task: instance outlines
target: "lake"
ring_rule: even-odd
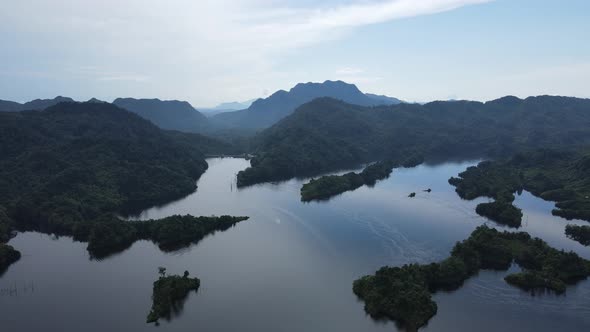
[[[247,160],[228,158],[208,159],[209,169],[199,180],[196,192],[178,201],[144,211],[136,219],[160,218],[176,214],[211,215],[245,215],[251,218],[224,232],[219,232],[190,247],[171,253],[164,253],[149,241],[139,241],[126,251],[100,261],[90,259],[84,243],[78,243],[67,237],[58,237],[37,233],[21,233],[9,242],[23,254],[22,260],[11,266],[0,279],[0,308],[3,331],[189,331],[396,331],[396,325],[391,322],[376,322],[364,314],[363,305],[352,292],[352,282],[361,275],[370,274],[383,265],[397,265],[413,262],[425,263],[446,258],[455,243],[466,238],[478,226],[484,223],[496,225],[475,214],[475,205],[484,200],[462,201],[446,181],[475,162],[452,163],[395,170],[389,179],[379,182],[372,188],[365,187],[343,194],[325,202],[300,203],[299,190],[306,179],[298,179],[276,184],[264,184],[238,190],[235,185],[235,174],[249,165]],[[585,281],[567,289],[566,295],[538,294],[533,296],[503,282],[506,272],[485,271],[470,280],[458,291],[434,295],[440,311],[423,331],[576,331],[590,331],[590,281]],[[169,322],[163,320],[158,328],[144,322],[151,305],[152,284],[156,279],[158,266],[166,267],[170,273],[181,274],[185,269],[202,280],[198,294],[191,294],[180,312]],[[552,246],[574,251],[590,260],[590,249],[566,238],[564,232],[567,221],[551,215],[552,204],[524,192],[514,203],[524,210],[523,230],[542,238]],[[416,198],[407,198],[410,192],[417,192]],[[430,187],[431,193],[422,192]]]

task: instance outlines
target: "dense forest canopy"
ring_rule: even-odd
[[[73,235],[77,240],[90,241],[89,250],[100,249],[106,244],[95,240],[108,223],[109,232],[117,236],[107,239],[117,245],[127,244],[138,236],[127,236],[132,230],[114,215],[133,212],[187,195],[196,189],[196,181],[207,168],[203,153],[216,149],[230,149],[229,145],[198,135],[163,131],[148,121],[108,103],[62,103],[42,111],[0,112],[0,243],[6,242],[13,228],[30,229]]]
[[[334,175],[324,176],[318,179],[312,179],[307,183],[303,185],[301,191],[301,201],[324,200],[347,191],[352,191],[364,185],[374,186],[378,180],[388,178],[395,166],[394,162],[387,161],[383,161],[369,165],[360,173],[351,172],[341,175]]]
[[[515,200],[514,193],[525,190],[546,200],[557,202],[552,214],[568,219],[581,219],[590,221],[590,154],[584,150],[571,151],[545,149],[519,153],[507,160],[490,161],[482,162],[478,166],[469,168],[457,178],[452,178],[448,181],[456,187],[456,191],[463,199],[474,199],[478,197],[489,197],[495,199],[493,203],[481,203],[477,208],[478,213],[498,222],[516,227],[520,227],[522,216],[521,211],[511,203]]]
[[[585,246],[590,246],[590,226],[585,225],[583,226],[571,225],[571,224],[566,226],[566,229],[565,234],[570,238],[576,241]]]
[[[252,167],[240,173],[237,178],[241,186],[263,182],[287,179],[296,176],[307,176],[374,160],[390,159],[399,162],[411,155],[420,156],[429,161],[463,158],[506,157],[524,149],[540,147],[571,148],[590,144],[590,100],[564,97],[539,96],[522,100],[515,97],[506,97],[485,103],[468,101],[434,102],[423,105],[414,104],[374,107],[361,107],[328,98],[317,99],[300,107],[297,111],[257,136],[253,144],[256,157],[252,161]]]
[[[415,264],[405,265],[401,267],[382,267],[374,275],[364,276],[353,283],[353,292],[364,301],[366,312],[376,318],[387,318],[398,322],[413,331],[425,325],[437,313],[437,305],[432,299],[431,293],[441,290],[453,290],[461,287],[465,280],[478,273],[482,269],[507,270],[514,261],[522,268],[523,272],[508,275],[505,280],[510,284],[528,291],[541,290],[550,290],[560,294],[564,292],[568,284],[573,284],[590,276],[590,262],[571,252],[560,251],[550,247],[541,239],[533,238],[527,233],[500,232],[484,225],[477,228],[468,239],[456,244],[451,253],[451,257],[440,262],[423,265]]]

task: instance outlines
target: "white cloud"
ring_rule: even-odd
[[[491,0],[363,0],[327,5],[302,6],[283,0],[218,0],[214,1],[170,0],[127,0],[78,1],[68,0],[21,0],[4,3],[0,16],[0,39],[16,40],[11,46],[16,51],[39,56],[44,61],[33,68],[38,59],[28,59],[18,63],[0,63],[0,71],[12,68],[26,72],[46,71],[49,76],[59,76],[63,79],[84,79],[81,75],[67,71],[71,66],[101,68],[87,71],[86,77],[94,75],[94,81],[151,82],[149,93],[156,93],[164,97],[190,99],[205,103],[212,103],[225,100],[246,99],[256,96],[263,87],[252,83],[253,79],[267,87],[269,83],[259,82],[263,79],[272,80],[277,63],[284,54],[331,39],[342,38],[349,31],[357,27],[408,17],[438,13],[469,5],[483,3]],[[360,75],[354,68],[345,68],[338,75]],[[242,95],[226,95],[226,91],[237,92]]]

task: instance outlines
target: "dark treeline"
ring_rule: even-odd
[[[590,226],[567,225],[566,227],[565,234],[570,238],[576,241],[585,246],[590,246]]]
[[[382,267],[373,275],[362,277],[354,282],[352,291],[365,302],[365,311],[376,319],[387,318],[395,321],[413,331],[425,325],[437,313],[437,305],[432,299],[432,293],[441,290],[454,290],[460,287],[464,281],[482,269],[507,270],[514,261],[522,268],[523,272],[509,275],[504,279],[509,283],[524,290],[550,290],[560,294],[566,290],[566,286],[587,278],[590,274],[590,262],[571,252],[560,251],[550,247],[540,239],[532,237],[526,233],[500,232],[484,225],[477,228],[468,239],[456,244],[451,253],[451,257],[440,262],[425,265],[413,264],[396,267]]]
[[[373,186],[378,181],[389,177],[396,164],[390,161],[383,161],[369,165],[360,173],[351,172],[341,175],[336,175],[324,176],[318,179],[312,179],[301,187],[301,201],[325,200],[344,192],[354,190],[364,185]]]
[[[196,217],[188,215],[183,216],[177,215],[155,220],[139,221],[122,221],[114,215],[105,215],[92,221],[90,234],[87,239],[88,243],[88,250],[93,257],[102,258],[127,248],[137,240],[150,240],[159,245],[160,249],[166,251],[173,251],[198,242],[207,236],[219,231],[227,230],[239,222],[248,219],[247,217],[222,216],[218,217]]]
[[[296,176],[313,176],[320,173],[353,166],[373,160],[392,160],[400,162],[408,156],[422,156],[428,161],[438,161],[462,158],[507,157],[526,148],[549,147],[557,148],[582,146],[590,143],[590,100],[573,98],[542,96],[522,100],[515,97],[507,97],[485,103],[465,101],[435,102],[423,105],[411,104],[377,107],[360,107],[327,98],[317,99],[300,107],[295,112],[272,127],[260,133],[253,141],[255,157],[252,161],[252,167],[239,173],[238,184],[242,186],[263,182],[287,179]]]
[[[160,278],[153,283],[152,306],[151,310],[147,317],[147,323],[158,322],[159,318],[171,319],[172,313],[179,314],[182,310],[185,301],[191,291],[198,291],[201,281],[197,278],[189,278],[189,271],[185,271],[183,276],[172,275],[166,276],[166,269],[160,266]]]
[[[11,236],[11,232],[13,225],[13,221],[8,217],[4,208],[0,205],[0,275],[2,275],[9,265],[17,261],[21,257],[20,252],[16,251],[13,247],[5,244],[9,240]]]
[[[0,238],[4,244],[12,229],[29,229],[74,236],[75,240],[86,241],[97,237],[107,223],[114,227],[130,227],[113,215],[133,213],[148,207],[183,197],[196,189],[196,181],[207,168],[203,155],[204,151],[209,152],[212,145],[225,149],[227,145],[199,135],[163,131],[148,121],[108,103],[61,103],[44,111],[0,112],[0,211]]]
[[[552,214],[568,219],[581,219],[590,221],[590,155],[584,151],[559,151],[546,149],[520,153],[505,161],[485,161],[474,167],[470,167],[457,178],[452,178],[448,181],[456,187],[456,191],[462,198],[471,200],[480,197],[492,197],[496,202],[479,204],[477,208],[478,213],[500,223],[515,227],[521,226],[522,212],[512,204],[515,198],[514,193],[526,190],[543,199],[557,202]]]

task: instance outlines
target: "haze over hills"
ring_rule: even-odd
[[[362,93],[355,85],[339,81],[326,81],[322,83],[300,83],[288,91],[281,90],[276,92],[267,98],[242,102],[223,103],[211,109],[201,109],[203,113],[196,109],[187,101],[151,99],[119,98],[114,100],[113,104],[139,115],[163,129],[197,133],[236,129],[251,131],[268,127],[290,114],[298,107],[317,98],[324,97],[330,97],[352,104],[362,106],[395,105],[403,102],[398,99],[386,96]],[[0,101],[0,111],[43,110],[60,102],[74,102],[72,98],[60,97],[52,99],[38,99],[24,104],[8,101]],[[99,103],[106,102],[92,97],[88,102]]]
[[[251,106],[251,104],[258,99],[253,99],[248,101],[242,102],[230,102],[222,103],[214,107],[210,108],[205,107],[203,108],[198,107],[198,110],[206,116],[211,117],[221,113],[236,111],[246,109]]]
[[[309,175],[374,160],[391,159],[398,161],[410,157],[429,160],[447,160],[458,158],[506,157],[517,151],[534,148],[576,148],[590,143],[590,99],[545,96],[531,97],[525,99],[509,96],[484,103],[469,101],[445,102],[439,101],[426,104],[403,104],[371,108],[349,104],[330,98],[317,99],[300,107],[292,114],[273,126],[261,132],[254,140],[256,157],[251,161],[252,167],[240,173],[238,179],[240,185],[285,179],[295,176]]]
[[[239,111],[223,113],[214,116],[212,120],[216,123],[228,127],[259,128],[269,127],[293,112],[298,107],[317,98],[324,97],[329,97],[352,104],[362,106],[370,106],[398,104],[402,101],[394,98],[363,93],[354,85],[339,81],[326,81],[323,83],[300,83],[288,91],[281,90],[276,92],[266,99],[259,99],[252,104],[248,109]]]
[[[158,126],[163,129],[176,130],[187,132],[199,132],[209,125],[206,117],[194,108],[188,102],[173,100],[165,101],[158,99],[145,99],[123,98],[118,98],[114,100],[113,104],[139,115],[144,118],[149,120]]]
[[[222,103],[211,109],[218,110],[242,110],[247,108],[251,106],[257,99],[253,99],[248,101],[242,102],[230,102]]]

